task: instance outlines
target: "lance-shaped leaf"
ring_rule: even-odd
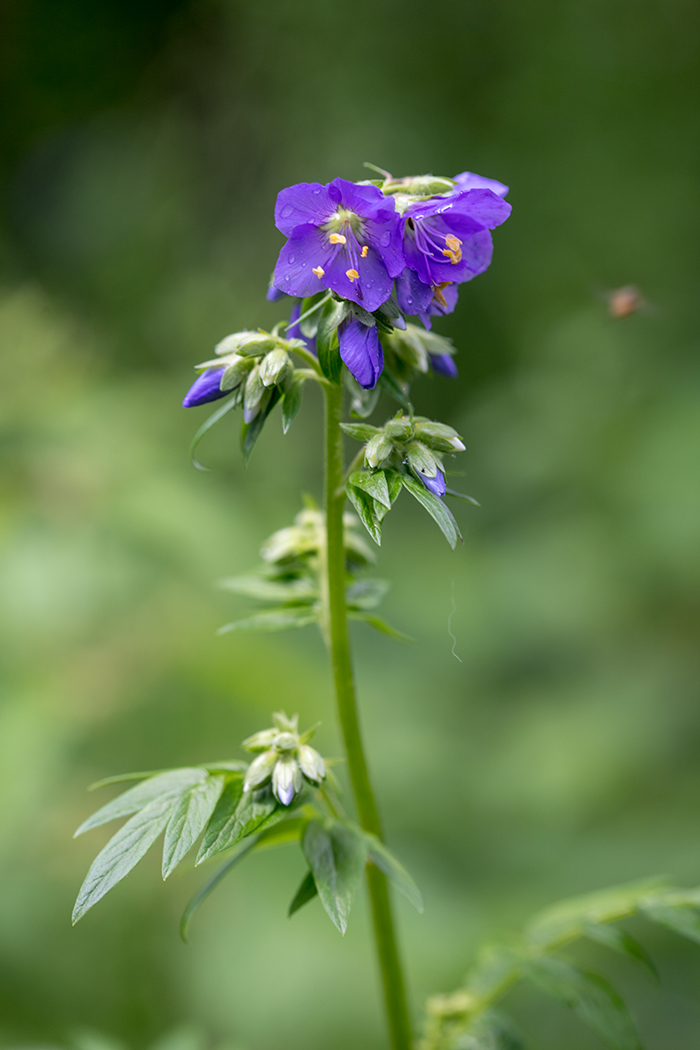
[[[324,376],[332,382],[337,384],[340,380],[342,364],[338,345],[337,330],[339,324],[347,317],[350,308],[347,302],[330,298],[324,304],[319,319],[316,337],[316,347],[319,363]]]
[[[221,588],[239,594],[267,601],[297,603],[317,599],[319,595],[318,584],[309,577],[304,577],[281,580],[268,578],[262,575],[253,575],[221,579],[217,584]]]
[[[197,865],[212,856],[235,845],[242,839],[256,832],[260,832],[286,817],[289,811],[278,804],[268,787],[264,789],[242,793],[242,780],[237,779],[226,786],[218,803],[206,832],[196,861]]]
[[[350,619],[357,620],[365,623],[380,633],[397,641],[405,643],[413,643],[413,638],[395,628],[382,618],[375,614],[358,610],[348,609],[348,615]]]
[[[697,906],[691,904],[680,895],[678,899],[674,899],[675,894],[669,894],[664,897],[652,898],[641,901],[641,911],[650,919],[695,942],[700,944],[700,913]]]
[[[365,833],[369,848],[369,858],[387,877],[395,888],[421,913],[423,912],[423,900],[419,889],[412,877],[390,850],[374,835]]]
[[[259,630],[267,632],[273,632],[290,629],[300,628],[316,622],[321,618],[318,610],[308,605],[264,610],[243,619],[226,624],[216,630],[219,635],[238,630]]]
[[[187,854],[207,825],[225,785],[227,777],[223,774],[212,776],[183,793],[168,823],[165,834],[162,869],[163,879],[167,877]]]
[[[346,595],[348,605],[356,609],[365,611],[373,609],[382,601],[390,587],[389,582],[383,579],[375,578],[366,578],[355,581],[347,587]]]
[[[294,419],[298,413],[301,406],[303,386],[306,376],[295,375],[288,389],[284,395],[282,403],[282,415],[283,433],[287,434]]]
[[[366,492],[376,501],[389,510],[391,506],[390,494],[385,471],[379,470],[374,472],[364,471],[356,471],[351,474],[348,480],[349,484]]]
[[[380,428],[367,424],[345,423],[341,423],[340,427],[347,435],[359,441],[365,442],[369,440],[382,432]]]
[[[289,918],[298,910],[317,896],[318,892],[312,871],[308,871],[301,883],[290,905],[288,913]]]
[[[167,771],[151,777],[112,800],[87,819],[77,830],[74,837],[111,821],[137,812],[156,799],[176,799],[191,788],[203,783],[207,780],[207,773],[204,769],[192,767]]]
[[[442,501],[428,491],[422,483],[408,475],[402,475],[401,480],[402,484],[427,511],[436,522],[445,536],[453,550],[458,540],[462,540],[461,532],[451,512]]]
[[[377,545],[381,545],[381,520],[378,516],[374,498],[362,489],[356,487],[349,482],[345,485],[347,494],[363,524]]]
[[[194,454],[200,442],[207,432],[231,410],[241,403],[242,397],[241,391],[237,390],[234,394],[217,409],[197,430],[191,442],[189,451],[193,465],[198,469],[205,472],[210,469],[203,465],[196,459]]]
[[[78,894],[72,917],[73,925],[112,888],[127,875],[144,855],[168,823],[175,804],[174,797],[156,798],[133,816],[113,837],[99,854],[91,866]]]
[[[583,925],[583,934],[590,939],[620,953],[628,956],[639,962],[648,969],[654,978],[659,981],[659,974],[652,960],[644,947],[625,930],[617,926],[589,923]]]
[[[366,839],[351,826],[338,820],[323,822],[319,820],[310,820],[303,835],[302,848],[311,869],[320,899],[328,915],[341,933],[345,933],[350,912],[357,891],[367,858],[368,846]]]
[[[600,975],[579,969],[561,959],[547,956],[526,963],[523,973],[545,993],[569,1006],[612,1050],[642,1050],[635,1028],[623,1001],[613,987]]]

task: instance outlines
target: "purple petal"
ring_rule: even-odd
[[[230,391],[221,391],[220,382],[225,370],[224,367],[206,371],[198,377],[185,396],[182,403],[184,407],[193,407],[214,401],[227,395]]]
[[[457,195],[454,199],[455,203],[454,210],[461,210],[470,217],[488,228],[493,229],[505,222],[510,215],[513,207],[500,196],[487,188],[474,188]]]
[[[366,389],[374,389],[383,368],[383,353],[376,326],[366,326],[359,321],[346,319],[338,328],[338,335],[341,358],[359,384]]]
[[[287,787],[278,787],[277,794],[279,799],[285,806],[289,806],[293,800],[294,796],[294,788],[292,784]]]
[[[328,187],[318,183],[300,183],[284,189],[278,194],[275,209],[275,224],[284,235],[290,236],[296,227],[306,224],[322,225],[336,210],[336,204],[330,195]]]
[[[441,355],[429,355],[430,365],[435,372],[450,378],[457,378],[458,371],[453,358],[451,354],[443,354]]]
[[[274,286],[274,276],[268,288],[266,295],[266,299],[271,302],[275,302],[285,298],[286,294]]]
[[[454,283],[440,288],[431,289],[434,293],[426,311],[420,313],[420,318],[426,328],[430,330],[432,326],[432,316],[444,316],[453,312],[457,304],[459,292],[458,285]]]
[[[314,226],[306,225],[297,227],[281,250],[274,272],[274,282],[276,287],[287,294],[301,298],[314,294],[329,286],[324,277],[319,277],[312,271],[319,267],[325,272],[332,257],[333,250],[322,230]]]
[[[457,184],[457,191],[472,189],[488,189],[495,193],[501,197],[505,197],[509,190],[508,186],[496,180],[486,178],[470,172],[463,172],[454,176],[454,180]]]
[[[339,204],[356,213],[363,221],[366,243],[379,254],[391,278],[400,274],[405,265],[402,246],[402,234],[403,224],[395,209],[395,203],[393,197],[385,197],[376,186],[362,186],[336,177],[329,185],[329,192]]]
[[[406,267],[396,281],[396,298],[401,311],[409,315],[416,315],[424,313],[432,301],[433,295],[433,288],[420,280],[415,270]]]
[[[381,258],[373,248],[368,246],[367,257],[358,259],[356,272],[360,275],[352,280],[347,275],[347,270],[354,270],[347,251],[338,249],[331,261],[327,263],[323,283],[339,295],[360,305],[369,312],[376,310],[380,305],[388,300],[392,292],[393,282]]]
[[[446,484],[444,474],[438,469],[436,476],[431,478],[418,471],[418,476],[426,488],[435,496],[440,497],[444,496],[446,489]]]

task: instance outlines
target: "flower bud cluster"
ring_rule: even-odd
[[[364,453],[364,465],[371,470],[386,468],[405,472],[407,468],[432,494],[442,497],[446,492],[445,469],[441,454],[465,451],[465,445],[457,432],[450,426],[418,416],[410,417],[398,415],[381,428],[374,427],[367,424],[344,424],[343,428],[349,435],[366,441]]]
[[[270,565],[317,558],[325,548],[326,538],[325,513],[309,506],[295,516],[293,525],[277,531],[269,537],[261,549],[261,557]],[[353,514],[347,513],[343,516],[345,549],[348,561],[364,564],[374,561],[374,554],[356,530],[359,523]]]
[[[430,369],[443,375],[453,378],[457,376],[457,369],[452,358],[455,352],[452,341],[420,326],[408,323],[404,329],[394,328],[392,332],[383,337],[383,342],[386,360],[392,372],[400,382],[410,384],[418,374],[426,374]]]
[[[274,726],[255,734],[243,741],[241,746],[247,750],[258,754],[249,767],[244,780],[244,792],[256,789],[271,781],[273,793],[283,805],[289,806],[302,788],[305,780],[315,786],[326,778],[326,769],[324,761],[318,752],[308,744],[317,726],[300,735],[298,731],[298,714],[290,719],[283,711],[272,715]]]
[[[203,372],[185,397],[183,404],[187,407],[205,403],[234,392],[238,393],[237,402],[243,404],[245,422],[250,424],[267,405],[276,386],[283,392],[289,389],[295,370],[289,352],[306,346],[303,340],[282,338],[274,332],[270,333],[260,330],[236,332],[226,337],[215,347],[216,358],[195,366]]]

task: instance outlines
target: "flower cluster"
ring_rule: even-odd
[[[366,424],[343,424],[343,428],[350,436],[366,441],[364,452],[364,466],[373,471],[379,469],[391,469],[400,473],[411,472],[434,496],[443,497],[447,491],[444,465],[441,454],[465,451],[465,445],[456,431],[450,426],[417,416],[410,418],[400,414],[380,429]]]
[[[280,192],[275,209],[276,227],[289,238],[280,253],[273,277],[274,290],[305,299],[325,290],[360,308],[347,314],[338,327],[338,341],[341,358],[361,386],[372,390],[383,370],[382,346],[374,314],[395,295],[397,313],[418,316],[429,329],[432,317],[453,311],[457,301],[457,286],[485,271],[491,262],[493,246],[491,231],[507,219],[512,207],[503,199],[509,187],[466,171],[451,179],[426,176],[357,183],[338,178],[327,184],[301,183]],[[445,374],[452,374],[446,362]]]
[[[241,747],[258,755],[247,769],[244,781],[244,793],[259,788],[271,781],[273,793],[283,805],[290,806],[302,788],[305,780],[316,786],[326,778],[326,769],[324,761],[320,754],[307,744],[315,732],[316,726],[302,734],[298,733],[298,714],[290,719],[283,711],[272,715],[274,727],[257,733],[243,741]]]

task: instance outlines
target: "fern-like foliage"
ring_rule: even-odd
[[[563,948],[581,938],[587,938],[634,959],[656,974],[653,962],[641,944],[616,922],[638,914],[700,944],[700,889],[678,890],[656,880],[617,887],[558,903],[535,916],[520,938],[508,944],[484,946],[462,987],[453,993],[428,1000],[426,1029],[418,1050],[525,1050],[524,1043],[508,1019],[494,1009],[516,982],[528,981],[545,994],[567,1006],[613,1050],[643,1050],[629,1013],[617,990],[599,973],[583,968],[561,954]]]

